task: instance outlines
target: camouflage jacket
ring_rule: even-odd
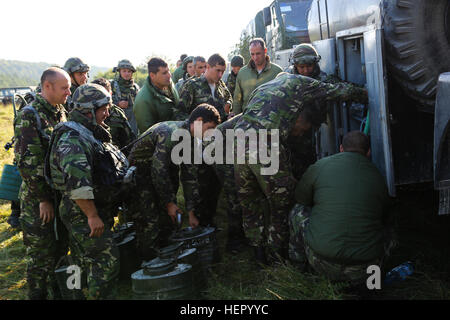
[[[173,181],[177,181],[180,177],[183,188],[187,210],[191,211],[198,205],[199,201],[198,179],[197,166],[180,164],[181,174],[179,177],[179,167],[172,162],[171,157],[172,149],[180,142],[171,140],[172,134],[179,129],[189,130],[190,126],[188,121],[171,121],[157,124],[150,128],[141,136],[142,140],[136,143],[131,152],[129,158],[131,166],[137,167],[137,175],[143,183],[152,184],[158,195],[160,201],[160,205],[165,208],[168,203],[177,203],[177,188],[173,186]],[[194,140],[191,138],[191,146]]]
[[[237,75],[232,71],[231,71],[228,76],[226,81],[226,85],[232,96],[234,96],[235,88],[236,90],[236,85]]]
[[[14,123],[15,131],[15,160],[23,180],[20,195],[21,200],[37,199],[39,202],[53,200],[53,191],[46,182],[44,175],[44,164],[49,145],[49,140],[54,128],[58,123],[66,121],[66,111],[62,105],[53,106],[48,103],[41,95],[37,94],[32,106],[37,112],[40,119],[42,132],[38,131],[38,124],[35,114],[30,110],[26,108],[19,111]]]
[[[215,107],[219,112],[221,120],[227,119],[227,114],[225,113],[224,106],[229,103],[231,106],[233,101],[230,93],[225,84],[222,80],[219,80],[213,96],[207,80],[204,76],[189,79],[184,85],[180,94],[180,102],[175,111],[175,119],[180,121],[187,119],[193,110],[199,105],[205,103],[209,104]]]
[[[105,128],[92,124],[91,120],[74,110],[69,116],[70,122],[62,123],[56,127],[52,136],[47,165],[49,169],[52,183],[54,188],[62,193],[64,203],[72,201],[72,209],[81,214],[79,207],[73,205],[74,200],[95,200],[98,211],[107,206],[117,198],[121,181],[128,168],[128,162],[125,156],[113,145],[109,142],[110,136]]]
[[[139,85],[135,83],[133,79],[129,81],[124,80],[123,78],[119,77],[119,79],[115,79],[111,81],[112,97],[114,104],[118,105],[120,101],[125,101],[129,102],[130,106],[128,107],[133,107],[135,99],[139,90]]]
[[[313,113],[322,114],[326,113],[326,109],[322,108],[327,104],[321,103],[326,101],[342,99],[343,100],[351,100],[362,103],[367,103],[368,96],[366,90],[347,83],[328,84],[306,77],[298,75],[284,74],[276,79],[258,87],[252,94],[249,100],[248,108],[234,129],[240,128],[244,130],[251,128],[260,129],[280,129],[280,142],[286,142],[288,137],[296,122],[301,111],[307,106],[313,108]]]
[[[136,138],[136,136],[132,130],[129,123],[127,118],[123,110],[115,105],[112,105],[110,111],[110,115],[104,123],[110,128],[110,132],[112,137],[112,143],[121,149],[127,146],[133,142]]]

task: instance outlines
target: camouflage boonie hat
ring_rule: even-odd
[[[292,56],[292,60],[293,64],[311,64],[318,63],[321,59],[320,55],[318,54],[316,50],[312,45],[308,44],[300,44],[300,45],[296,47],[294,51]]]
[[[112,99],[110,94],[106,90],[104,87],[99,85],[90,83],[91,84],[86,84],[79,87],[77,89],[74,93],[72,98],[73,102],[73,110],[77,110],[85,113],[95,111],[100,108],[104,106],[112,103]]]
[[[190,56],[186,58],[183,61],[183,70],[186,71],[187,71],[187,66],[188,64],[193,62],[194,58],[193,56]]]
[[[128,69],[132,71],[132,72],[136,72],[136,68],[133,65],[129,60],[123,59],[125,60],[122,60],[118,63],[117,70],[124,69]]]
[[[71,74],[75,72],[86,72],[90,71],[90,67],[81,60],[82,59],[76,58],[71,58],[67,60],[63,68],[67,73]]]
[[[234,56],[231,60],[231,66],[234,67],[243,67],[244,65],[244,59],[241,55],[238,55]]]

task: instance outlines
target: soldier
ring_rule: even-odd
[[[236,86],[236,81],[238,74],[243,66],[244,66],[244,59],[241,55],[237,55],[232,58],[231,63],[231,67],[232,69],[229,74],[226,81],[226,85],[230,92],[233,97],[235,95],[234,94]]]
[[[290,135],[298,136],[310,128],[316,117],[320,119],[325,110],[313,108],[305,109],[304,107],[314,101],[322,101],[338,99],[352,99],[363,103],[367,102],[367,91],[348,84],[340,83],[335,85],[323,83],[306,77],[284,74],[276,79],[257,88],[250,98],[248,108],[234,128],[246,131],[254,129],[258,135],[261,129],[272,130],[278,130],[279,143],[269,141],[275,137],[267,138],[268,154],[275,157],[275,162],[268,165],[249,163],[249,152],[252,151],[248,144],[245,147],[246,164],[237,164],[235,168],[239,199],[243,210],[244,230],[255,248],[257,261],[265,262],[267,248],[271,257],[277,254],[287,257],[288,230],[287,225],[287,212],[293,207],[293,191],[295,184],[286,151],[286,141]],[[259,145],[260,150],[265,145]]]
[[[128,163],[126,158],[116,147],[111,144],[111,136],[105,126],[104,122],[109,114],[109,107],[112,102],[110,94],[101,86],[94,84],[88,84],[78,88],[73,97],[74,108],[69,117],[69,122],[59,125],[53,133],[49,157],[47,164],[50,170],[50,178],[54,188],[61,191],[63,195],[60,207],[61,218],[69,231],[73,254],[81,261],[81,265],[87,276],[87,299],[110,299],[115,297],[115,281],[119,273],[119,252],[113,240],[111,229],[114,222],[112,209],[116,200],[121,198],[119,191],[123,178],[127,174]]]
[[[180,96],[180,102],[175,112],[175,119],[180,120],[186,119],[188,114],[197,106],[203,103],[206,103],[215,107],[224,121],[228,118],[232,103],[232,98],[225,84],[221,79],[226,68],[226,61],[218,54],[214,54],[208,59],[206,73],[199,78],[190,79],[184,86]],[[220,192],[220,184],[216,176],[212,167],[202,163],[199,170],[199,178],[200,192],[202,201],[197,211],[201,219],[201,225],[213,225],[213,217],[215,213]]]
[[[185,58],[183,62],[183,69],[184,73],[181,79],[177,80],[179,81],[174,85],[179,94],[180,93],[183,86],[186,81],[191,78],[195,76],[195,72],[194,63],[193,65],[194,57],[192,56],[188,56],[190,57]]]
[[[132,63],[128,60],[121,60],[118,65],[114,70],[116,73],[115,79],[111,81],[111,85],[113,94],[112,99],[113,99],[113,103],[123,109],[132,129],[133,133],[136,135],[138,134],[138,130],[136,121],[135,116],[133,112],[133,108],[135,100],[140,88],[138,84],[134,82],[133,75],[136,71],[136,70]]]
[[[231,253],[236,253],[241,251],[243,247],[248,244],[248,239],[245,238],[242,225],[242,209],[238,200],[237,191],[234,174],[234,164],[228,164],[224,156],[222,163],[214,163],[213,167],[219,181],[225,197],[226,204],[228,228],[226,250]],[[227,145],[227,141],[226,139],[228,130],[234,130],[235,125],[241,119],[242,113],[229,120],[218,125],[216,129],[220,132],[224,140],[221,142],[223,147]],[[210,141],[204,141],[205,147],[213,148],[214,143],[218,148],[217,142],[211,139]]]
[[[38,94],[32,104],[20,110],[15,120],[15,158],[18,168],[23,180],[19,196],[21,205],[21,216],[20,220],[23,233],[24,244],[27,249],[27,271],[28,297],[32,300],[47,300],[47,290],[49,286],[53,288],[55,298],[58,292],[54,272],[57,260],[67,252],[67,248],[64,243],[56,242],[53,223],[55,218],[54,201],[54,193],[46,181],[44,175],[44,161],[46,157],[52,131],[58,123],[66,121],[66,112],[63,105],[71,94],[70,89],[71,84],[69,75],[63,70],[59,68],[49,68],[42,74],[41,81],[42,92]]]
[[[105,120],[105,124],[109,127],[112,138],[112,143],[120,149],[122,149],[130,145],[137,137],[132,130],[127,118],[123,110],[114,104],[112,104],[109,113],[109,117]],[[92,83],[100,85],[105,88],[110,95],[112,95],[112,91],[110,82],[104,78],[100,78],[92,81]],[[126,156],[128,154],[127,150],[122,150]]]
[[[200,125],[202,129],[202,136],[196,138],[202,139],[203,134],[209,129],[215,128],[220,121],[220,116],[215,108],[205,104],[197,107],[191,114],[188,120],[176,122],[162,122],[152,127],[143,134],[140,141],[134,145],[129,158],[131,165],[137,167],[136,179],[137,189],[131,192],[129,208],[133,215],[133,221],[135,221],[138,252],[143,261],[151,259],[155,256],[155,250],[167,245],[168,237],[173,230],[176,220],[177,212],[181,212],[177,203],[177,193],[180,179],[183,186],[186,210],[189,214],[189,225],[194,228],[198,226],[199,222],[194,209],[198,206],[199,196],[197,176],[197,166],[188,164],[180,164],[181,176],[178,167],[171,159],[172,150],[179,142],[171,140],[174,133],[185,131],[190,139],[189,143],[194,144],[194,125]],[[188,159],[193,158],[187,155]]]
[[[264,40],[260,38],[255,38],[250,42],[250,46],[249,48],[251,56],[251,60],[249,61],[248,65],[242,68],[239,73],[236,80],[236,87],[234,95],[234,112],[237,114],[245,111],[251,93],[259,86],[274,79],[282,70],[279,66],[270,62],[270,58],[267,54],[267,49]]]
[[[173,120],[175,108],[179,102],[179,96],[171,79],[168,64],[163,60],[159,58],[152,58],[148,63],[148,77],[143,87],[137,95],[134,108],[134,113],[137,121],[139,132],[143,133],[152,126],[160,122]]]
[[[70,89],[71,91],[71,95],[68,99],[66,105],[66,109],[69,113],[71,110],[71,105],[72,99],[71,97],[75,91],[78,87],[87,83],[89,78],[88,72],[90,71],[90,67],[86,64],[79,58],[73,57],[75,58],[69,58],[65,63],[63,68],[70,76],[72,85]]]
[[[180,57],[180,64],[174,72],[172,76],[172,80],[174,84],[178,83],[179,80],[183,77],[184,73],[183,66],[183,61],[189,56],[186,54],[182,54]]]
[[[195,77],[200,77],[205,73],[206,69],[206,62],[205,58],[201,56],[198,56],[194,58],[193,62],[195,74]]]
[[[292,55],[292,61],[293,65],[286,70],[288,73],[300,75],[313,78],[320,81],[330,83],[335,83],[340,81],[336,76],[327,74],[320,69],[319,63],[321,58],[314,47],[309,44],[301,44],[296,47]]]
[[[346,135],[340,148],[341,153],[321,160],[309,168],[297,186],[295,193],[295,198],[299,204],[294,207],[289,216],[290,233],[289,256],[300,268],[305,269],[307,262],[320,274],[324,275],[334,281],[348,281],[353,284],[366,284],[368,267],[373,265],[382,266],[384,259],[395,244],[392,231],[388,224],[392,217],[392,202],[389,196],[385,180],[376,167],[370,161],[370,145],[368,137],[356,130]]]
[[[227,119],[233,102],[231,95],[225,84],[221,79],[226,68],[226,61],[218,54],[214,54],[208,59],[206,73],[200,77],[191,79],[184,85],[183,89],[180,93],[180,102],[176,111],[175,116],[177,120],[185,120],[191,112],[200,104],[205,103],[212,105],[218,110],[221,117],[224,121]]]

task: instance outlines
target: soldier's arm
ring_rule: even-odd
[[[192,228],[196,228],[199,224],[198,219],[195,214],[195,209],[199,204],[201,199],[200,196],[200,192],[198,186],[198,165],[189,164],[191,165],[182,164],[181,167],[180,179],[183,187],[183,191],[185,199],[185,203],[186,209],[189,215],[189,223]]]
[[[52,201],[53,197],[53,192],[49,185],[46,182],[44,175],[44,170],[45,158],[47,150],[43,145],[38,130],[35,115],[31,112],[25,111],[20,113],[15,122],[15,137],[16,141],[15,148],[15,159],[20,173],[24,182],[30,193],[40,201],[38,202],[45,202]]]
[[[157,121],[154,116],[153,113],[153,106],[151,102],[140,99],[138,100],[137,100],[133,108],[133,110],[136,120],[138,128],[140,133],[144,133],[147,129],[154,125]]]
[[[185,84],[182,89],[180,93],[179,102],[174,111],[174,120],[177,121],[183,121],[189,118],[194,98],[194,93],[189,84]]]
[[[114,83],[114,79],[113,81],[110,81],[112,92],[112,98],[113,104],[118,105],[119,105],[120,100],[117,94]]]
[[[333,100],[350,100],[361,103],[366,104],[368,103],[368,94],[366,89],[360,88],[352,84],[343,82],[332,84],[322,82],[314,80],[306,80],[310,82],[308,82],[304,89],[302,93],[302,99],[304,103],[311,103],[315,101],[324,100],[332,101]]]
[[[233,112],[236,114],[242,113],[243,95],[240,82],[240,78],[238,74],[236,81],[236,85],[233,100]]]
[[[164,132],[160,134],[152,157],[151,174],[152,182],[154,186],[160,200],[160,203],[163,208],[166,208],[169,203],[177,204],[176,194],[170,178],[171,155],[170,142],[171,137],[169,133]]]
[[[295,191],[295,198],[297,202],[306,206],[313,206],[314,187],[314,183],[317,177],[317,165],[312,165],[307,170],[298,184]]]

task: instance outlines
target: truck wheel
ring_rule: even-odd
[[[388,66],[395,79],[411,96],[422,104],[425,111],[433,112],[438,78],[441,73],[450,71],[450,0],[384,0],[385,22],[384,27]]]

